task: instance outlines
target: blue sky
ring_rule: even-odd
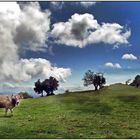
[[[33,88],[34,83],[38,78],[42,79],[46,78],[50,75],[56,76],[61,81],[59,91],[57,92],[61,92],[67,89],[74,90],[84,90],[82,79],[85,72],[89,69],[95,72],[103,72],[107,80],[107,84],[113,84],[111,83],[121,82],[125,83],[129,78],[133,79],[135,75],[139,74],[140,68],[139,63],[140,41],[139,37],[140,29],[140,15],[138,12],[140,9],[140,2],[96,2],[91,3],[71,2],[61,2],[19,3],[13,2],[12,6],[7,2],[3,5],[0,1],[0,7],[6,7],[0,10],[1,16],[1,21],[0,26],[4,28],[4,30],[0,29],[2,36],[0,39],[4,42],[0,45],[1,49],[5,51],[0,54],[0,68],[4,71],[0,73],[1,86],[0,84],[1,92],[18,92],[22,90],[28,91],[33,93],[32,86]],[[12,44],[9,51],[9,46],[3,38],[5,37],[12,37],[7,41]],[[13,16],[9,11],[13,11]],[[11,19],[11,24],[7,23]],[[54,72],[50,72],[52,68]],[[15,58],[11,57],[14,55]]]

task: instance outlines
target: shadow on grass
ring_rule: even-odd
[[[110,107],[107,103],[100,102],[100,100],[98,99],[91,99],[84,97],[86,98],[77,98],[74,100],[70,102],[69,100],[69,102],[65,102],[65,108],[70,109],[72,108],[74,111],[76,114],[83,113],[97,113],[102,115],[106,115],[111,113],[113,109],[114,108]],[[73,105],[71,108],[71,104],[73,104]]]
[[[6,115],[8,116],[3,115],[1,116],[0,117],[1,118],[10,118],[14,116],[12,115]]]
[[[127,102],[135,102],[140,101],[140,97],[139,97],[135,95],[130,95],[126,96],[117,96],[117,97],[120,101]]]
[[[76,110],[80,113],[97,113],[101,115],[108,115],[112,112],[113,108],[109,106],[109,105],[105,103],[101,103],[97,101],[98,102],[96,102],[89,104],[88,104],[84,106],[82,106]]]

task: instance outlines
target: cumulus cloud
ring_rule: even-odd
[[[88,13],[83,14],[79,14],[75,13],[76,14],[72,15],[70,19],[66,22],[61,22],[53,24],[53,28],[51,34],[56,40],[57,43],[59,44],[63,44],[69,46],[79,47],[82,48],[89,44],[99,43],[103,42],[104,43],[112,44],[113,45],[128,44],[128,38],[130,37],[131,33],[131,31],[126,29],[122,26],[117,23],[103,23],[100,25],[93,15]]]
[[[5,2],[1,2],[0,7],[0,20],[1,24],[0,25],[3,31],[1,31],[3,35],[4,33],[8,34],[7,32],[12,35],[13,41],[15,44],[25,49],[37,51],[39,50],[43,50],[46,46],[45,44],[46,44],[48,38],[48,34],[50,27],[50,11],[46,10],[42,12],[38,3],[37,2],[33,2],[24,4],[21,3],[20,5],[15,2],[8,2],[10,3]]]
[[[46,46],[47,48],[46,44],[48,37],[50,26],[50,14],[51,14],[49,10],[46,10],[42,12],[38,3],[34,2],[27,4],[21,4],[21,9],[19,17],[19,22],[17,26],[16,26],[14,42],[23,47],[26,47],[26,49],[29,49],[34,51],[43,50]]]
[[[131,53],[129,54],[124,54],[122,57],[122,59],[127,60],[137,60],[137,57]]]
[[[108,62],[104,64],[104,66],[110,68],[114,68],[118,69],[122,68],[120,64],[118,63],[112,64],[114,63]]]
[[[63,80],[72,73],[70,69],[59,68],[57,67],[53,67],[49,61],[48,60],[39,58],[35,59],[31,58],[32,59],[21,59],[16,62],[6,63],[2,65],[2,68],[5,70],[0,72],[0,79],[9,78],[16,81],[26,81],[30,80],[34,77],[38,76],[42,76],[46,77],[53,76],[59,80]],[[8,67],[10,68],[7,68]]]
[[[45,46],[47,39],[49,28],[50,22],[49,15],[50,17],[50,12],[46,10],[45,11],[41,11],[39,4],[36,2],[32,3],[20,4],[20,5],[15,2],[11,2],[7,3],[1,2],[0,7],[0,45],[1,50],[0,53],[0,80],[5,80],[12,81],[10,80],[19,81],[26,81],[30,80],[35,77],[40,76],[42,76],[47,77],[51,75],[55,77],[59,80],[63,80],[68,76],[71,74],[71,70],[68,68],[63,68],[53,67],[49,60],[38,58],[24,59],[20,58],[20,52],[21,48],[27,50],[37,51],[44,50],[46,46]]]

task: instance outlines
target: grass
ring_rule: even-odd
[[[45,97],[33,99],[27,99],[23,100],[19,106],[15,108],[14,112],[14,116],[4,117],[4,111],[0,108],[0,138],[66,138],[114,138],[140,138],[140,110],[139,112],[140,104],[140,89],[133,87],[126,86],[126,85],[117,84],[105,88],[100,91],[90,91],[70,93],[55,96]]]

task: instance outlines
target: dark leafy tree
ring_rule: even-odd
[[[37,82],[35,82],[35,85],[34,90],[37,94],[41,94],[41,96],[43,96],[43,92],[42,83],[41,84],[40,80],[39,78]]]
[[[93,84],[95,88],[95,90],[98,90],[98,86],[100,90],[102,87],[103,89],[104,84],[106,83],[106,79],[104,78],[102,73],[95,73],[90,70],[88,70],[85,74],[83,79],[84,81],[84,86],[87,86]]]
[[[140,75],[137,75],[133,81],[130,85],[132,86],[136,86],[138,88],[140,85]]]
[[[65,89],[65,93],[69,93],[70,92],[68,88],[66,91]]]
[[[54,93],[55,89],[56,91],[59,85],[58,83],[59,81],[55,80],[57,79],[51,76],[50,77],[49,79],[46,79],[42,82],[40,82],[40,78],[36,83],[35,81],[35,86],[34,90],[37,94],[41,94],[42,97],[43,95],[43,91],[45,91],[47,93],[46,96],[52,95],[56,95]]]

